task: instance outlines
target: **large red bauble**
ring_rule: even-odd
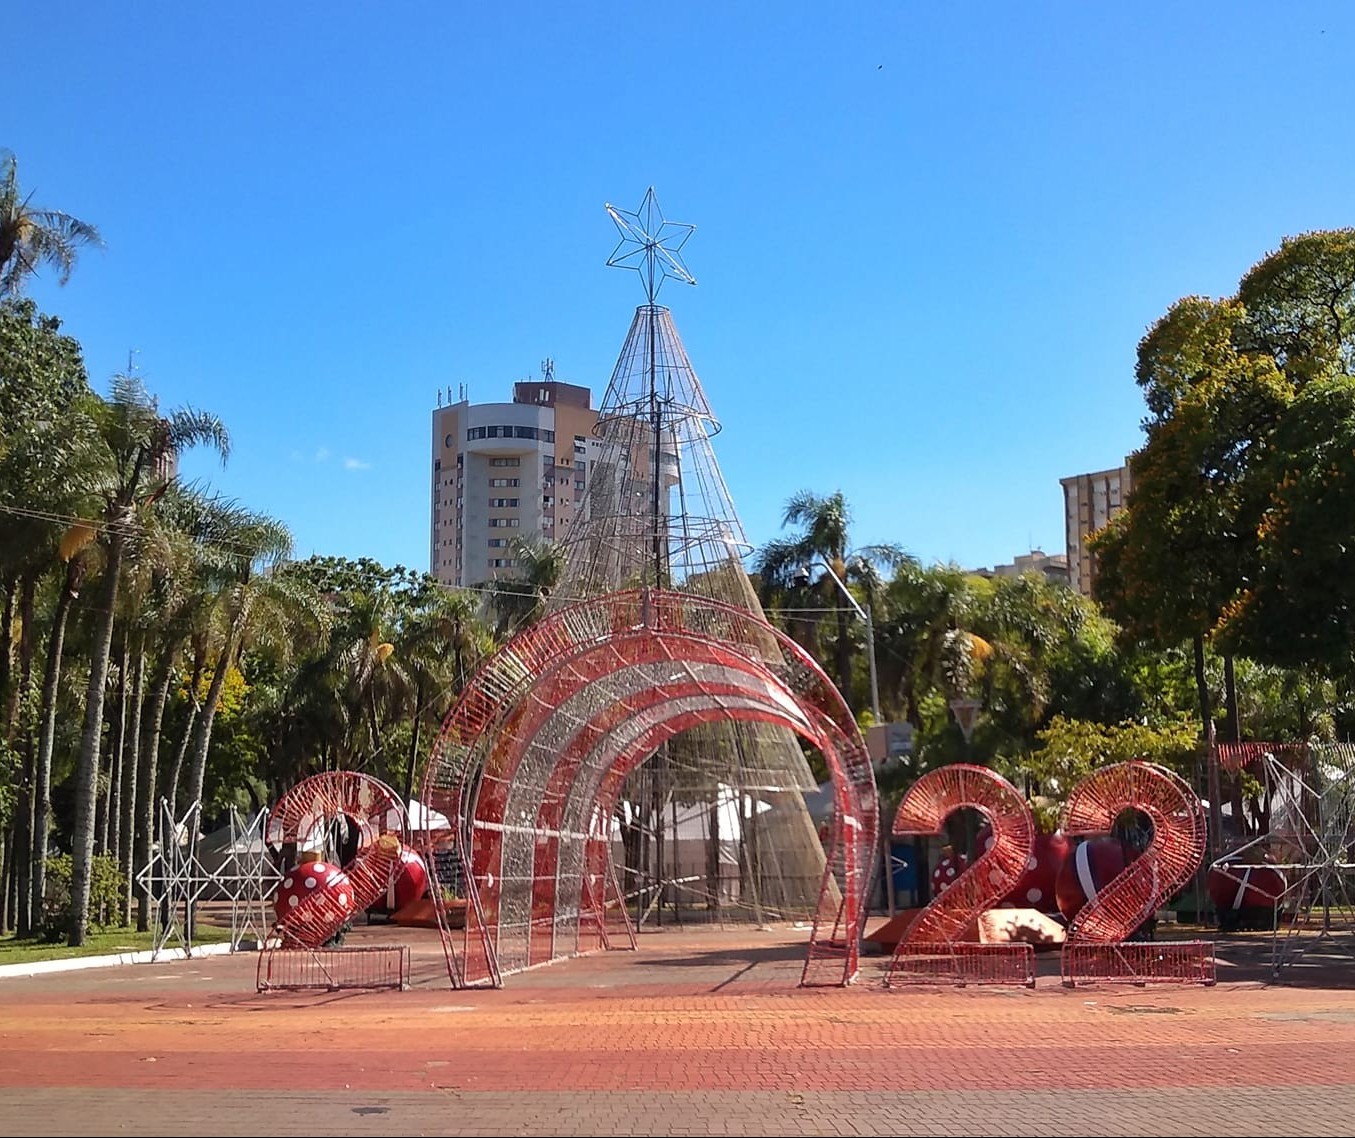
[[[1071,843],[1060,831],[1053,834],[1037,833],[1026,869],[1011,890],[995,903],[1000,907],[1033,908],[1043,912],[1058,912],[1056,896],[1057,877],[1070,852]],[[993,841],[991,827],[984,826],[977,836],[977,846],[981,854],[989,849]]]
[[[1282,871],[1264,866],[1249,868],[1231,866],[1211,868],[1207,878],[1207,890],[1216,911],[1221,913],[1249,909],[1273,909],[1288,887]]]
[[[968,864],[968,858],[963,853],[944,856],[932,870],[931,879],[932,892],[933,896],[938,896],[948,888],[964,870]]]
[[[1055,888],[1058,909],[1070,922],[1090,899],[1094,898],[1102,889],[1124,870],[1127,862],[1124,846],[1117,838],[1097,837],[1076,843],[1067,856],[1057,876]]]
[[[415,901],[422,899],[428,886],[428,872],[425,862],[418,853],[407,847],[402,847],[398,862],[393,871],[393,881],[387,898],[391,903],[392,910],[398,910]]]
[[[287,870],[274,899],[274,909],[278,922],[295,941],[314,948],[322,944],[352,916],[354,908],[353,889],[346,873],[332,862],[314,861],[300,864]]]

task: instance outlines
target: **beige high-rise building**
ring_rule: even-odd
[[[1087,546],[1087,539],[1103,527],[1125,507],[1131,488],[1131,471],[1128,457],[1122,467],[1060,479],[1065,499],[1065,519],[1068,579],[1071,587],[1089,598],[1096,573],[1095,560]]]
[[[553,541],[563,536],[582,506],[599,443],[592,433],[598,417],[588,388],[555,380],[548,365],[543,380],[514,383],[512,403],[471,404],[466,398],[433,411],[430,572],[446,585],[469,586],[516,573],[518,567],[512,555],[513,538],[534,533]]]

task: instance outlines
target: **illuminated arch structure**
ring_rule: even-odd
[[[482,667],[449,715],[432,752],[424,786],[424,801],[453,818],[459,863],[467,869],[465,930],[450,930],[440,889],[433,891],[453,986],[500,985],[505,974],[636,939],[619,894],[612,862],[612,814],[625,776],[673,735],[704,724],[740,721],[789,728],[822,752],[832,776],[836,808],[802,984],[848,984],[857,974],[860,936],[876,862],[878,807],[871,764],[854,719],[835,687],[808,653],[764,620],[741,608],[688,593],[641,588],[608,594],[557,611],[511,640]]]

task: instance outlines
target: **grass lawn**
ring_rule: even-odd
[[[152,933],[137,933],[134,928],[118,928],[100,931],[91,930],[87,935],[85,945],[79,948],[68,947],[64,941],[53,943],[31,938],[20,939],[12,935],[0,936],[0,965],[26,963],[34,961],[85,956],[96,956],[147,950],[153,947]],[[209,943],[230,940],[231,929],[199,922],[195,934],[195,943]],[[178,947],[177,942],[171,941],[167,947]]]

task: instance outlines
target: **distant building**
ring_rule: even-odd
[[[1131,488],[1131,471],[1128,457],[1122,467],[1060,479],[1065,499],[1066,556],[1069,585],[1085,596],[1090,596],[1096,573],[1095,561],[1087,547],[1087,540],[1125,507]]]
[[[511,549],[515,537],[535,533],[553,541],[563,536],[582,506],[599,443],[592,433],[598,417],[588,388],[555,380],[548,363],[543,380],[514,383],[512,403],[471,404],[466,398],[433,411],[430,572],[447,585],[468,586],[515,574],[518,568]]]
[[[1067,585],[1069,581],[1068,558],[1063,554],[1047,554],[1037,549],[1025,554],[1017,555],[1012,563],[996,565],[991,571],[985,570],[979,571],[986,576],[1015,577],[1028,572],[1040,573],[1050,580]]]

